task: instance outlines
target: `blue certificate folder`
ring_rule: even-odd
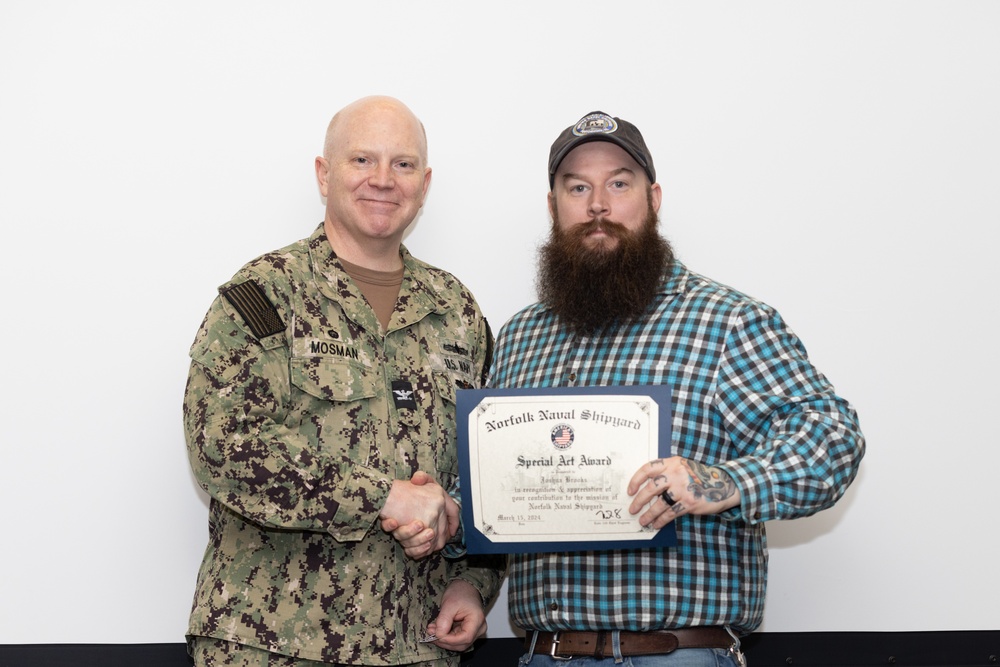
[[[671,392],[667,385],[636,385],[630,386],[575,387],[508,389],[461,389],[457,391],[457,437],[463,525],[466,548],[469,554],[556,552],[671,547],[676,545],[676,531],[672,522],[649,537],[617,539],[612,535],[596,541],[584,539],[562,540],[550,535],[528,536],[520,542],[521,537],[507,537],[502,541],[497,540],[488,523],[485,533],[476,526],[474,508],[478,492],[473,480],[482,478],[483,470],[477,470],[477,477],[473,479],[471,466],[473,458],[470,452],[470,422],[475,424],[473,413],[483,402],[496,397],[525,398],[527,403],[541,405],[544,400],[565,400],[557,397],[571,397],[585,400],[588,395],[649,397],[657,406],[657,448],[660,459],[671,456]],[[573,420],[558,419],[553,421],[552,446],[572,449]],[[626,480],[636,472],[638,465],[622,472]],[[562,421],[568,428],[565,433],[559,430]],[[628,500],[620,512],[627,514]],[[651,450],[654,446],[650,443],[645,446]]]

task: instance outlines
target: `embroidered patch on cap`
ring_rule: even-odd
[[[391,387],[394,401],[396,409],[416,409],[416,405],[413,387],[409,381],[401,380],[392,380]]]
[[[245,282],[233,285],[221,291],[221,293],[248,325],[253,335],[260,339],[284,331],[285,326],[277,310],[268,299],[263,290],[255,281],[250,280]]]
[[[618,129],[618,125],[614,118],[604,113],[594,113],[583,117],[576,125],[573,129],[574,136],[584,136],[597,133],[613,133]]]

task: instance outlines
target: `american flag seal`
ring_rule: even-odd
[[[557,449],[564,450],[569,448],[572,444],[575,437],[572,427],[566,424],[560,424],[552,429],[550,436],[553,444]]]

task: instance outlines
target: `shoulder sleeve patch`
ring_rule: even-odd
[[[253,279],[230,286],[220,291],[221,295],[225,298],[240,315],[256,337],[260,339],[284,331],[285,326],[275,307],[269,300],[260,286]]]

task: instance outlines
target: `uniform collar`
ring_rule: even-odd
[[[328,298],[339,303],[348,317],[370,331],[380,331],[380,326],[374,312],[353,280],[348,276],[329,242],[322,222],[307,241],[314,274],[320,292]],[[443,313],[449,309],[448,302],[438,297],[426,265],[413,257],[405,247],[400,245],[400,254],[404,267],[403,279],[395,310],[390,320],[389,331],[404,328],[418,322],[431,312]]]

